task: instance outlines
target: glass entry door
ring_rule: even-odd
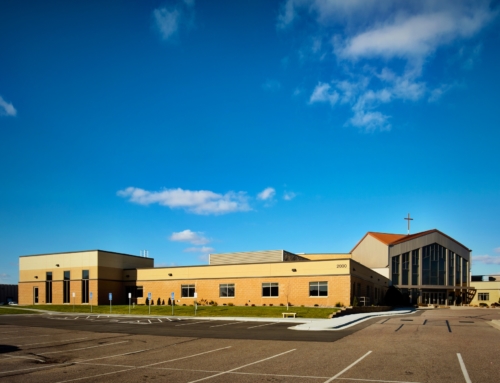
[[[423,303],[430,304],[443,305],[447,303],[446,298],[446,292],[423,292],[422,295]]]
[[[33,294],[33,298],[34,304],[38,304],[39,302],[39,291],[38,287],[34,287]]]

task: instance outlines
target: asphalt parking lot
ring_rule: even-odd
[[[345,330],[324,332],[291,331],[286,323],[260,322],[181,320],[177,318],[142,318],[66,315],[44,316],[1,316],[0,321],[0,380],[10,382],[143,382],[147,381],[190,382],[325,382],[337,381],[402,383],[407,382],[465,382],[498,383],[500,374],[500,331],[489,324],[492,319],[500,319],[500,310],[465,309],[461,310],[433,310],[405,316],[376,318]]]

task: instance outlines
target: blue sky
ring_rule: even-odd
[[[147,249],[157,266],[205,264],[208,253],[282,248],[294,252],[348,252],[367,231],[406,233],[406,214],[412,213],[412,233],[437,228],[473,249],[475,274],[500,274],[500,168],[498,99],[500,58],[499,3],[486,1],[300,1],[3,1],[0,7],[0,252],[2,259],[0,283],[17,283],[19,255],[97,249],[136,254]]]

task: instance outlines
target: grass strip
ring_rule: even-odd
[[[24,309],[7,307],[0,307],[0,315],[6,315],[25,314],[39,314],[39,312],[32,311]]]
[[[287,312],[286,307],[276,306],[271,307],[255,306],[198,306],[196,315],[206,317],[252,317],[281,318],[283,313]],[[297,314],[296,316],[300,318],[328,318],[328,315],[338,310],[337,308],[302,307],[294,306],[289,308],[288,312]],[[49,311],[87,314],[91,313],[91,307],[88,305],[36,305],[32,306],[23,306],[23,307]],[[110,313],[110,306],[105,305],[99,306],[92,306],[92,313],[97,314],[118,314],[129,315],[129,309],[129,305],[113,305]],[[151,305],[151,316],[167,316],[172,315],[172,307],[163,305],[159,306]],[[195,316],[194,306],[174,306],[174,315],[179,316]],[[149,307],[144,305],[137,305],[130,309],[130,315],[149,315]]]

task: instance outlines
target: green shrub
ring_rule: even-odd
[[[335,307],[343,307],[343,304],[341,302],[337,302],[335,305]]]
[[[314,304],[314,307],[319,307],[319,305],[318,304]]]
[[[231,302],[227,304],[229,305],[227,306],[233,306],[235,305]]]

